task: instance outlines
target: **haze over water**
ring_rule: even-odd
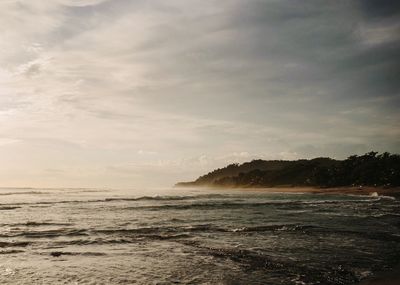
[[[391,269],[400,256],[400,226],[399,222],[400,202],[394,198],[382,196],[375,197],[369,196],[267,193],[259,191],[175,189],[147,191],[145,196],[140,192],[93,189],[3,189],[0,193],[0,213],[1,217],[0,238],[0,284],[7,284],[311,284],[354,284],[359,280],[383,270]]]

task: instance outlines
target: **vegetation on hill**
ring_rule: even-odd
[[[200,177],[192,182],[181,182],[176,184],[176,186],[216,186],[239,187],[263,187],[286,186],[307,186],[328,187],[351,186],[382,186],[389,187],[400,186],[400,155],[396,154],[391,154],[387,152],[380,154],[376,152],[370,152],[360,156],[353,155],[344,160],[336,160],[329,158],[317,158],[309,160],[304,159],[293,161],[274,160],[270,161],[260,160],[255,160],[241,164],[231,164],[224,168],[218,169]]]

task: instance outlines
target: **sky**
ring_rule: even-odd
[[[339,159],[373,150],[400,153],[400,2],[388,0],[328,1],[254,0],[0,0],[0,187],[95,187],[118,188],[167,187],[178,181],[192,180],[200,175],[233,162],[239,163],[256,159],[295,159],[328,156]]]

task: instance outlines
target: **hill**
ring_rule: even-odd
[[[329,158],[317,158],[309,160],[303,159],[294,161],[278,160],[255,160],[241,164],[231,164],[223,168],[217,169],[191,182],[179,182],[175,186],[201,186],[234,187],[264,187],[287,186],[307,186],[328,187],[351,186],[382,186],[389,187],[400,186],[400,155],[395,154],[391,154],[387,152],[380,154],[376,152],[370,152],[360,156],[353,155],[344,160],[337,160]]]

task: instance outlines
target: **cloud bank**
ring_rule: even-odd
[[[179,180],[191,179],[204,172],[231,162],[240,162],[256,158],[292,159],[325,156],[343,158],[352,153],[361,153],[371,150],[400,152],[400,82],[397,77],[400,72],[400,8],[396,1],[331,1],[307,0],[302,5],[286,0],[217,1],[177,0],[170,1],[86,0],[23,1],[7,0],[0,3],[0,103],[0,178],[4,186],[60,186],[119,187],[168,186]]]

